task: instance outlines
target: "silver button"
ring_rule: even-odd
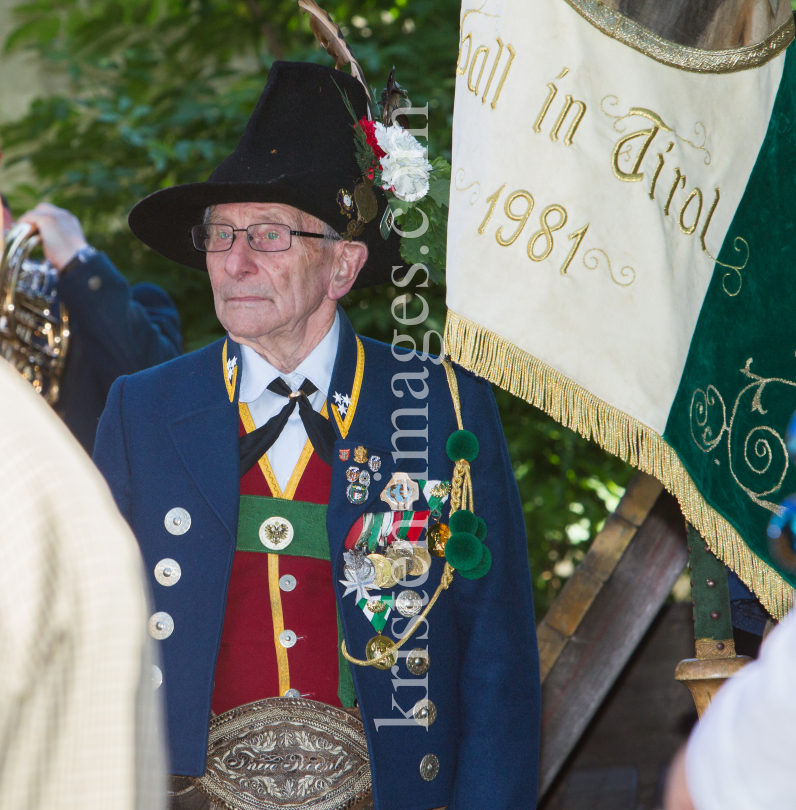
[[[173,535],[180,535],[184,534],[190,529],[191,523],[191,517],[187,510],[179,507],[175,507],[167,512],[164,521],[165,527],[168,532]]]
[[[416,648],[409,653],[406,659],[406,666],[411,673],[418,676],[422,675],[428,670],[430,663],[430,658],[427,650],[422,648]]]
[[[279,586],[282,591],[289,592],[294,590],[297,584],[296,578],[294,576],[286,574],[279,578]]]
[[[152,637],[158,640],[163,640],[167,638],[173,633],[174,627],[174,622],[171,616],[165,612],[157,612],[150,617],[148,624],[149,631]]]
[[[263,522],[259,530],[259,538],[263,545],[270,550],[275,551],[280,551],[286,548],[292,542],[294,535],[293,525],[285,517],[274,516]]]
[[[439,759],[433,754],[427,754],[422,758],[420,765],[420,773],[422,778],[426,781],[431,781],[436,777],[439,771]]]
[[[88,286],[91,291],[98,291],[102,286],[102,280],[100,276],[96,275],[90,277],[88,281]]]
[[[296,699],[301,697],[301,693],[296,688],[290,688],[284,693],[284,697]]]
[[[296,635],[293,631],[289,630],[284,630],[279,636],[279,640],[283,647],[290,648],[296,644],[297,639]]]
[[[176,561],[170,558],[165,558],[158,562],[154,570],[154,574],[157,582],[161,585],[167,587],[175,585],[181,577],[181,567]]]
[[[413,708],[413,716],[416,722],[421,725],[427,727],[434,723],[437,717],[437,710],[435,704],[428,699],[422,699],[417,702]]]
[[[163,674],[160,668],[156,665],[152,665],[152,679],[151,681],[153,690],[157,690],[162,684],[163,680]]]

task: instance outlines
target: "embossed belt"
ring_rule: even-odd
[[[173,777],[169,794],[171,810],[372,810],[371,778],[364,727],[356,710],[344,710],[311,700],[286,698],[268,698],[233,709],[212,719],[210,725],[206,772],[201,778]]]

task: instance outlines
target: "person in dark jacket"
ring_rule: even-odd
[[[97,251],[87,243],[79,220],[71,212],[43,202],[18,219],[36,226],[40,234],[45,256],[60,273],[58,296],[70,314],[70,345],[56,409],[69,429],[88,453],[92,454],[97,426],[112,384],[118,377],[146,369],[177,357],[182,353],[180,318],[174,302],[161,287],[148,283],[130,285],[105,254]],[[11,223],[12,216],[3,198],[3,220],[7,228]]]

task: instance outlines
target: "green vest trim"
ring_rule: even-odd
[[[262,496],[242,495],[240,499],[239,519],[236,550],[307,557],[330,561],[330,556],[326,521],[327,505]],[[259,536],[259,529],[263,522],[272,517],[283,517],[293,526],[294,534],[293,540],[284,549],[272,550],[263,545]]]

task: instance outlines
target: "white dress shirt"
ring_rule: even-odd
[[[688,743],[686,757],[686,776],[690,795],[696,810],[786,810],[796,807],[796,778],[793,757],[793,742],[796,725],[796,690],[793,685],[796,668],[796,612],[792,612],[770,634],[763,643],[757,660],[744,667],[723,686],[697,725]]]
[[[269,390],[267,386],[278,377],[282,378],[293,391],[297,391],[305,379],[309,379],[319,389],[307,398],[315,411],[320,412],[328,396],[332,373],[337,353],[340,331],[339,314],[337,314],[330,330],[292,374],[282,374],[271,364],[255,351],[247,346],[242,346],[242,373],[239,399],[248,405],[254,424],[258,428],[280,412],[288,402],[286,398]],[[298,404],[290,416],[281,434],[266,454],[280,488],[284,491],[307,441],[307,433],[300,418]]]

